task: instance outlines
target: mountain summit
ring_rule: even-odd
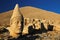
[[[59,14],[52,12],[41,9],[29,6],[25,6],[27,7],[21,7],[20,10],[21,14],[22,13],[24,17],[28,18],[32,18],[43,19],[51,20],[57,22],[55,21],[60,22],[60,17],[59,19],[60,15],[60,14]],[[8,22],[8,25],[13,12],[13,10],[9,10],[11,11],[4,12],[0,14],[0,22],[1,24],[5,24],[6,23],[7,24]],[[2,21],[1,22],[1,20],[2,20]]]

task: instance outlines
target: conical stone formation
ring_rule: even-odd
[[[22,24],[21,24],[23,16],[22,15],[19,9],[19,7],[17,3],[15,7],[16,8],[14,8],[12,16],[10,20],[10,27],[6,29],[8,29],[10,33],[10,37],[11,36],[15,38],[19,36],[20,34],[18,33],[21,33],[21,28]]]

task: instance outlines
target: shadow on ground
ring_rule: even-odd
[[[35,28],[34,30],[32,26],[29,26],[28,30],[29,28],[28,33],[28,34],[21,36],[16,39],[12,39],[13,40],[37,40],[35,39],[40,38],[39,40],[41,39],[40,36],[35,34],[39,34],[46,33],[49,31],[53,31],[53,25],[46,25],[48,26],[48,30],[46,30],[44,25],[45,24],[41,23],[41,29],[36,30]],[[11,40],[11,39],[10,39],[10,40]]]
[[[16,39],[7,39],[10,40],[36,40],[38,38],[40,38],[40,36],[35,34],[39,34],[46,33],[49,31],[53,31],[53,27],[55,26],[51,25],[46,25],[48,26],[48,30],[46,30],[44,25],[45,24],[41,23],[41,29],[36,30],[38,29],[33,29],[33,27],[31,26],[28,27],[28,34],[24,35],[22,35]],[[7,31],[8,33],[8,30],[6,29],[1,30],[0,28],[0,34],[2,34]],[[23,25],[23,24],[22,23],[22,25]],[[4,38],[5,38],[5,37],[4,36]],[[41,39],[39,39],[39,40],[40,40]]]

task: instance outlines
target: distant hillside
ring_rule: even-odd
[[[45,19],[50,20],[54,20],[58,22],[60,22],[60,14],[57,14],[53,12],[51,12],[44,10],[33,7],[29,6],[24,7],[20,8],[20,10],[24,17],[28,18],[32,18]],[[9,24],[10,18],[13,12],[12,10],[10,11],[1,13],[0,16],[0,24]]]

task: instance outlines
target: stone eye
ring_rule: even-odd
[[[20,21],[17,21],[17,25],[19,22]]]

